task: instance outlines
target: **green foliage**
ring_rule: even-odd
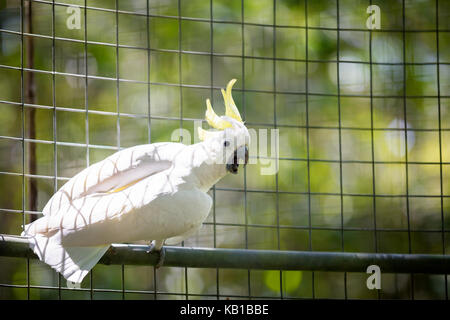
[[[0,2],[0,29],[14,32],[0,31],[0,222],[0,233],[18,234],[31,217],[22,210],[29,210],[30,180],[37,184],[37,211],[41,210],[55,190],[55,171],[57,188],[87,165],[100,160],[122,147],[151,142],[170,141],[173,131],[181,126],[193,134],[193,119],[203,119],[206,98],[211,98],[219,113],[224,112],[219,88],[232,78],[237,78],[235,100],[250,129],[280,129],[280,158],[278,175],[261,175],[262,163],[250,165],[235,176],[227,176],[216,185],[214,209],[200,233],[186,241],[185,245],[213,247],[297,250],[439,253],[450,248],[448,237],[442,242],[441,228],[450,229],[450,149],[445,142],[450,140],[450,104],[448,98],[437,99],[437,39],[441,63],[449,63],[449,32],[428,32],[436,28],[435,1],[406,1],[406,29],[419,32],[407,32],[403,43],[401,1],[380,1],[382,31],[369,34],[365,25],[369,1],[340,0],[338,6],[341,31],[337,32],[337,1],[308,1],[306,9],[304,0],[212,0],[187,0],[178,1],[148,0],[148,17],[146,1],[119,1],[120,14],[116,15],[113,1],[87,1],[88,9],[81,8],[80,29],[69,30],[66,25],[67,5],[55,4],[55,40],[52,39],[52,3],[32,3],[32,32],[22,38],[20,34],[20,0]],[[311,298],[313,289],[317,298],[344,298],[344,273],[333,273],[227,270],[217,270],[194,270],[188,269],[188,293],[227,296],[246,296]],[[184,268],[161,268],[154,276],[152,267],[125,267],[125,290],[150,291],[156,287],[169,298],[185,297]],[[95,266],[92,285],[96,289],[115,289],[120,292],[95,292],[94,298],[121,298],[121,267]],[[26,260],[0,258],[0,283],[27,285]],[[444,278],[423,276],[413,283],[417,298],[440,298],[444,296]],[[382,297],[393,298],[410,297],[410,275],[383,278]],[[36,260],[30,267],[31,285],[58,286],[58,275]],[[353,298],[378,298],[364,286],[366,274],[347,274],[347,294]],[[0,287],[0,298],[27,299],[27,288]],[[449,96],[448,65],[440,63],[440,95]],[[58,299],[56,290],[32,288],[29,296],[34,299]],[[445,1],[439,1],[439,28],[448,30],[449,12]],[[62,290],[62,298],[89,299],[90,291]],[[22,99],[30,76],[34,80],[32,101]],[[36,146],[36,169],[29,167],[30,148]],[[127,293],[126,298],[153,299],[153,294]],[[84,6],[84,1],[61,1],[68,4]],[[30,122],[35,124],[35,136],[30,136]],[[81,288],[91,288],[88,276]],[[408,65],[403,66],[403,51]]]

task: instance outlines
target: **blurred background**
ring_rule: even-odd
[[[218,114],[225,112],[220,91],[231,78],[237,79],[233,96],[249,129],[279,129],[280,157],[277,175],[261,175],[259,163],[223,179],[209,192],[214,199],[214,207],[200,233],[184,242],[184,246],[288,250],[448,254],[450,247],[450,5],[449,1],[275,0],[108,0],[38,1],[0,0],[0,233],[20,234],[23,224],[37,218],[52,194],[77,172],[124,147],[170,140],[174,129],[185,128],[193,135],[194,121],[204,119],[205,99],[210,97]],[[443,275],[382,274],[382,290],[367,290],[365,273],[168,268],[97,265],[83,282],[81,290],[66,290],[66,281],[40,261],[0,257],[0,299],[213,299],[238,298],[448,299],[450,281]],[[370,31],[365,27],[370,3],[380,6],[381,30]]]

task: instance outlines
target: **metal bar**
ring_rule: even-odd
[[[234,21],[228,20],[219,20],[221,19],[214,20],[205,18],[191,17],[181,17],[182,20],[194,21],[209,22],[213,22],[233,24],[241,24],[241,22]],[[117,12],[113,9],[99,7],[89,6],[82,6],[86,9],[107,12]],[[404,31],[408,33],[427,32],[436,32],[436,29],[408,29]],[[116,10],[122,14],[128,14],[138,16],[146,16],[146,13],[135,12],[126,10]],[[374,31],[379,32],[384,32],[388,33],[393,32],[402,32],[402,28],[396,29],[383,28],[381,29],[374,29]],[[149,17],[159,17],[171,19],[179,19],[179,17],[170,15],[148,14]],[[280,24],[276,27],[286,28],[303,29],[307,28],[305,26],[287,25]],[[245,22],[244,25],[255,26],[271,27],[271,24],[258,23],[250,22]],[[315,26],[308,27],[313,30],[336,30],[336,28],[329,27]],[[339,30],[346,31],[367,31],[367,29],[359,28],[342,28]],[[30,0],[31,2],[48,4],[52,4],[52,1],[46,0]],[[70,6],[71,3],[55,2],[56,5],[61,6]],[[450,32],[450,29],[441,29],[440,31],[446,32]]]
[[[371,149],[372,185],[373,199],[372,203],[373,211],[373,225],[374,233],[373,231],[374,250],[377,254],[378,250],[378,239],[377,218],[376,212],[377,208],[376,203],[377,198],[375,197],[376,193],[376,186],[375,153],[374,123],[374,112],[373,89],[373,73],[374,75],[373,66],[373,37],[372,28],[368,31],[369,33],[369,72],[370,80],[369,78],[370,102],[370,122],[371,132],[370,130],[371,138]],[[379,301],[381,297],[379,290],[377,291],[377,297]],[[372,0],[370,0],[368,4],[372,5]]]
[[[84,36],[83,40],[84,56],[84,75],[82,75],[84,79],[84,83],[85,87],[84,90],[85,98],[84,96],[85,104],[85,120],[84,118],[85,126],[85,132],[86,138],[85,136],[86,146],[86,169],[90,164],[90,137],[89,130],[90,132],[89,123],[89,84],[88,73],[89,75],[88,68],[88,52],[87,45],[88,47],[87,39],[88,41],[87,24],[87,0],[84,0],[84,4],[83,6],[84,10],[83,14],[84,18]],[[93,273],[92,270],[89,274],[90,300],[93,300]]]
[[[52,99],[53,111],[52,113],[53,121],[53,169],[54,177],[52,177],[54,185],[54,193],[56,193],[58,189],[58,156],[57,139],[58,141],[57,132],[57,119],[56,96],[56,76],[53,72],[52,77]],[[52,72],[56,71],[56,58],[55,41],[56,32],[55,25],[56,27],[55,5],[54,0],[53,0],[52,7]],[[58,299],[61,300],[62,298],[61,288],[62,282],[62,277],[59,273],[58,278]]]
[[[156,52],[177,53],[208,56],[212,54],[214,57],[235,58],[241,58],[275,61],[303,62],[307,62],[307,59],[302,59],[278,57],[277,58],[264,56],[241,55],[220,53],[204,51],[183,50],[156,48],[150,48],[150,51]],[[135,49],[148,50],[148,48],[140,46],[127,45],[93,41],[87,41],[87,44],[100,45],[110,47],[115,47],[129,49]],[[407,62],[403,63],[399,62],[372,62],[372,65],[390,66],[393,65],[411,65],[415,66],[424,65],[435,65],[435,62]],[[309,59],[308,62],[321,63],[337,63],[338,59]],[[24,35],[30,38],[54,39],[51,36],[29,33],[25,32]],[[78,43],[85,43],[85,41],[78,39],[73,39],[61,37],[55,37],[55,40]],[[340,60],[341,63],[350,63],[366,65],[370,65],[370,62],[357,60]],[[20,33],[4,29],[0,29],[0,32],[12,34],[20,34]],[[5,68],[18,69],[18,67],[3,65],[1,66]],[[111,79],[113,78],[102,76],[97,76],[97,78],[104,79]],[[440,65],[450,65],[450,62],[441,62]],[[345,31],[342,29],[334,29],[331,31]],[[46,72],[46,70],[34,70],[38,72]],[[58,73],[65,74],[62,71]]]
[[[116,10],[115,17],[115,32],[116,46],[115,50],[116,54],[116,64],[115,62],[116,70],[116,79],[117,77],[116,86],[116,105],[117,115],[116,124],[117,150],[121,150],[121,135],[120,118],[121,114],[120,109],[120,96],[119,98],[120,90],[120,73],[119,58],[120,54],[119,43],[119,16],[118,9],[119,7],[118,0],[115,0],[115,6]],[[125,273],[124,266],[122,263],[121,268],[121,274],[122,300],[125,300]],[[148,28],[147,31],[148,34]]]
[[[227,294],[221,297],[230,298],[251,299],[276,299],[276,296],[263,296],[253,295],[253,296],[233,294]],[[92,289],[95,293],[99,292],[110,293],[121,293],[121,290],[115,289],[97,288]],[[125,293],[134,293],[146,295],[155,295],[155,291],[133,290],[128,289]],[[56,290],[59,288],[45,285],[30,285],[30,288],[35,289]],[[156,294],[163,294],[168,296],[177,297],[184,297],[185,293],[178,293],[172,292],[160,291]],[[190,296],[195,297],[209,298],[213,298],[216,296],[212,294],[206,294],[190,293]],[[0,288],[25,288],[26,286],[22,285],[4,284],[0,284]],[[85,288],[80,288],[75,290],[78,292],[86,292],[90,290]],[[74,289],[63,287],[60,289],[63,291],[71,291]],[[285,298],[292,300],[297,300],[297,298]]]
[[[344,211],[343,180],[342,143],[342,121],[341,106],[341,102],[340,69],[340,51],[341,53],[340,44],[340,15],[339,0],[336,0],[336,11],[337,29],[338,29],[336,33],[337,37],[336,57],[337,63],[336,62],[337,92],[337,98],[338,120],[338,133],[339,155],[339,176],[340,184],[339,182],[340,196],[340,222],[341,226],[340,230],[341,240],[341,251],[344,252],[345,251],[344,238]],[[344,273],[344,299],[347,300],[348,298],[347,277],[347,273]]]
[[[408,132],[406,129],[408,125],[407,120],[407,104],[406,99],[407,95],[406,82],[407,82],[406,67],[405,63],[406,61],[406,35],[405,31],[406,27],[406,23],[405,0],[402,0],[402,40],[403,46],[402,50],[403,72],[403,104],[404,128],[404,145],[405,153],[404,157],[406,162],[405,169],[406,207],[407,226],[408,232],[408,253],[412,252],[411,225],[409,197],[409,182],[408,149]],[[413,272],[410,276],[411,290],[411,299],[414,300],[414,276]]]
[[[26,125],[25,108],[25,84],[24,79],[25,57],[25,52],[24,48],[25,40],[23,35],[25,27],[25,11],[29,11],[29,6],[26,10],[26,5],[23,0],[21,0],[21,7],[20,11],[21,25],[20,31],[21,37],[21,66],[20,70],[21,76],[21,113],[22,135],[22,176],[22,222],[24,227],[26,225],[27,221],[25,214],[26,206],[25,169],[25,129]],[[28,300],[30,297],[30,267],[29,260],[27,257],[26,268],[27,296]],[[30,2],[27,5],[31,6]]]
[[[268,250],[233,249],[177,247],[168,246],[164,247],[165,255],[163,266],[174,267],[205,268],[222,268],[262,270],[298,270],[321,271],[350,272],[366,272],[368,265],[378,265],[383,273],[413,273],[436,274],[450,274],[450,255],[361,253],[335,252],[288,251]],[[113,244],[99,262],[100,264],[113,265],[149,265],[154,266],[159,262],[160,253],[147,253],[148,246],[127,244]],[[19,236],[0,235],[0,256],[21,257],[33,259],[37,258],[28,245],[27,239]]]
[[[405,194],[377,194],[373,197],[380,198],[441,198],[440,194],[432,195],[426,195],[420,194],[410,195],[406,196]],[[279,190],[278,193],[283,194],[301,195],[326,196],[340,196],[340,193],[326,192],[310,192],[310,193],[303,191],[287,191]],[[55,179],[51,176],[33,175],[10,172],[4,172],[0,171],[0,175],[5,175],[31,177],[45,179]],[[8,212],[22,212],[28,214],[40,214],[40,211],[23,210],[19,210],[4,208],[0,208],[0,210]],[[365,193],[344,193],[343,195],[347,197],[371,197],[373,194]],[[256,189],[246,189],[246,192],[257,193],[277,193],[272,190]],[[244,189],[228,187],[216,187],[216,190],[225,191],[243,191]],[[411,229],[411,231],[432,231],[437,229]],[[56,177],[60,181],[67,181],[70,179],[67,177]],[[442,198],[450,198],[450,195],[443,195]],[[371,228],[363,228],[365,231]],[[450,232],[450,230],[444,230],[444,232]],[[388,230],[393,230],[390,228],[385,228]],[[382,230],[381,228],[376,230]],[[441,232],[440,228],[438,232]]]
[[[250,92],[275,94],[308,95],[320,97],[337,97],[337,94],[331,93],[308,92],[275,90],[266,90],[245,88],[245,92]],[[108,77],[88,75],[64,72],[55,72],[35,69],[23,68],[23,71],[30,71],[48,74],[52,74],[77,77],[82,78],[107,80],[116,81],[117,79]],[[189,88],[210,89],[212,86],[192,84],[185,84],[161,82],[150,82],[151,85],[159,85],[177,87]],[[438,95],[407,95],[406,98],[411,99],[438,98]],[[372,97],[370,95],[360,94],[340,94],[340,97],[368,98]],[[404,94],[400,95],[373,95],[373,98],[404,98]],[[119,79],[120,82],[147,84],[147,81],[124,79]],[[17,70],[21,70],[21,68],[17,67],[2,65],[0,63],[0,68]],[[17,102],[1,101],[3,103],[18,104]],[[450,95],[441,95],[440,98],[450,98]],[[235,88],[235,92],[244,91],[244,89]],[[323,63],[336,63],[336,61],[327,61]],[[249,57],[256,60],[262,58],[256,57]],[[213,88],[217,90],[222,88],[214,86]],[[421,131],[427,131],[429,130],[421,129]],[[270,126],[273,124],[264,124]],[[411,64],[405,63],[406,66]],[[313,60],[309,60],[309,62],[313,62]],[[392,131],[396,129],[388,129]],[[340,62],[344,64],[344,61]],[[442,65],[445,63],[439,63]],[[407,130],[413,130],[412,128]],[[404,64],[397,64],[400,65]]]
[[[24,81],[25,81],[24,103],[35,104],[36,102],[36,91],[35,74],[32,72],[26,72]],[[27,108],[25,111],[27,138],[32,139],[36,139],[36,109],[32,108]],[[29,179],[26,184],[29,188],[27,201],[28,209],[34,211],[37,209],[38,192],[37,187],[37,182],[33,179]],[[26,159],[28,166],[28,170],[30,174],[35,174],[37,170],[36,159],[36,145],[33,143],[29,143],[24,149],[28,154],[28,159]],[[27,68],[34,69],[34,44],[33,37],[28,37],[25,39],[26,47],[26,59],[25,64]],[[33,33],[32,12],[32,2],[25,2],[26,33]],[[30,218],[30,222],[34,221],[36,217],[32,216]],[[23,169],[25,173],[25,168],[23,168]]]
[[[276,0],[274,0],[273,3],[273,40],[272,44],[273,48],[273,80],[273,89],[276,90],[277,84],[277,70],[276,66],[277,50],[277,44],[276,12],[277,9],[276,4]],[[277,242],[277,249],[280,250],[281,248],[280,228],[279,195],[279,186],[278,161],[276,161],[275,188],[275,192],[276,196],[275,200],[276,214],[276,220]],[[274,124],[274,128],[277,129],[277,96],[275,93],[273,96],[273,106]],[[284,300],[283,289],[283,274],[281,269],[279,274],[280,290],[280,298]],[[276,146],[274,150],[278,150],[278,146]],[[278,153],[276,156],[279,157]]]
[[[148,114],[144,117],[148,117],[147,125],[148,131],[148,144],[152,143],[152,124],[151,122],[152,118],[151,113],[152,115],[151,104],[151,87],[150,83],[151,67],[151,60],[152,62],[150,46],[151,48],[150,30],[149,1],[146,1],[146,6],[147,20],[146,18],[147,26],[147,31],[146,29],[147,37],[147,92]],[[156,268],[153,268],[153,291],[154,299],[157,300],[157,277]],[[115,9],[118,10],[118,8]],[[126,291],[129,292],[129,290]]]
[[[242,95],[243,117],[246,121],[247,118],[246,109],[246,90],[245,81],[246,77],[245,68],[245,37],[245,5],[244,0],[241,0],[241,24],[240,22],[242,42],[241,44],[242,60],[241,66],[242,80]],[[244,186],[243,190],[244,194],[244,217],[245,239],[245,248],[248,249],[248,229],[249,225],[248,220],[247,194],[248,189],[247,186],[247,169],[248,168],[244,167]],[[249,268],[247,271],[247,285],[248,295],[251,296],[251,271]]]
[[[439,153],[440,171],[440,188],[441,222],[441,228],[442,252],[445,256],[446,252],[445,239],[445,225],[444,204],[444,200],[443,193],[444,188],[443,183],[444,179],[443,172],[443,159],[442,144],[443,146],[442,137],[442,115],[440,93],[441,95],[440,86],[440,59],[439,52],[440,48],[439,43],[439,0],[435,0],[436,20],[436,58],[437,90],[438,100],[437,98],[438,106],[438,117],[439,139]],[[448,282],[447,275],[445,275],[444,288],[445,286],[445,299],[448,300],[449,299],[448,292]]]
[[[308,24],[308,0],[305,0],[305,42],[305,57],[306,61],[305,66],[305,89],[306,93],[305,98],[305,121],[306,135],[307,177],[307,190],[306,194],[308,195],[308,247],[309,251],[313,251],[312,244],[312,221],[311,198],[311,184],[310,143],[310,129],[311,127],[309,121],[309,79],[309,63],[308,65],[309,57],[309,49],[308,45],[309,41],[308,35],[309,31]],[[312,284],[311,288],[312,292],[311,293],[313,300],[315,297],[315,275],[313,271],[311,277]]]
[[[183,79],[182,64],[183,66],[182,59],[183,56],[182,49],[183,44],[182,39],[182,32],[183,32],[181,16],[181,0],[178,0],[177,4],[178,10],[178,50],[179,48],[178,55],[178,68],[179,86],[180,111],[179,116],[180,114],[179,122],[180,134],[179,141],[184,143],[183,138],[184,138],[181,134],[183,127],[183,89],[182,87]],[[189,301],[188,273],[187,268],[184,268],[184,277],[185,295],[185,299]],[[184,241],[180,244],[184,247]]]
[[[210,54],[211,52],[210,59],[210,98],[212,102],[214,98],[214,91],[213,87],[214,79],[214,35],[213,14],[213,0],[210,0],[210,16],[211,20],[210,25]],[[212,215],[213,223],[212,221],[213,229],[213,247],[216,248],[217,244],[217,236],[216,213],[216,186],[214,185],[211,190],[213,202],[212,207]],[[219,270],[220,269],[216,268],[216,274],[215,272],[216,282],[216,299],[219,300],[220,296],[220,279]]]

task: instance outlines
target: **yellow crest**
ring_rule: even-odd
[[[225,108],[226,110],[225,115],[238,121],[242,123],[243,122],[237,107],[236,106],[232,96],[232,88],[236,81],[236,79],[233,79],[227,84],[226,91],[222,89],[221,90],[224,100]],[[224,119],[223,119],[216,114],[213,109],[211,103],[209,99],[206,100],[207,109],[205,115],[206,120],[211,127],[219,130],[223,130],[227,128],[232,126],[232,124]],[[208,138],[209,135],[214,132],[207,131],[199,127],[198,130],[200,140],[204,140]]]

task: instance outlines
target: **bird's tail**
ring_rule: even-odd
[[[88,273],[96,264],[108,249],[109,245],[105,246],[87,247],[64,247],[61,243],[60,231],[50,236],[38,233],[33,235],[26,231],[25,231],[20,235],[27,237],[30,247],[39,258],[39,259],[47,264],[62,275],[66,279],[79,284]],[[29,225],[25,226],[25,230],[30,230]]]

